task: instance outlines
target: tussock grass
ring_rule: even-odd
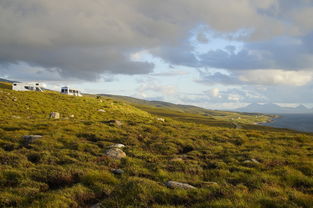
[[[15,92],[8,89],[0,89],[0,207],[86,207],[100,202],[101,207],[151,207],[155,208],[212,207],[238,207],[242,208],[259,207],[313,207],[313,135],[269,128],[261,128],[242,125],[242,129],[235,129],[227,119],[222,119],[221,111],[217,115],[222,120],[208,116],[207,120],[196,121],[199,115],[185,112],[174,115],[172,109],[156,109],[160,112],[151,114],[143,110],[147,106],[142,106],[141,110],[123,102],[109,98],[81,97],[64,96],[54,92]],[[108,158],[104,153],[114,143],[124,143],[127,157],[119,161]],[[193,190],[169,189],[164,185],[169,179],[190,184],[197,188]],[[26,145],[22,137],[26,135],[42,135],[43,137]],[[60,112],[61,118],[57,120],[48,118],[51,112]],[[111,170],[118,168],[124,170],[123,175],[114,175]],[[161,115],[166,115],[166,122],[156,120]],[[114,120],[122,121],[122,125],[115,125]],[[211,121],[219,121],[221,125],[216,125]],[[250,162],[254,158],[258,163]],[[104,108],[105,112],[97,111]]]

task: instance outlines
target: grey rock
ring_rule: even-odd
[[[98,112],[106,112],[106,111],[102,109],[98,109]]]
[[[120,149],[118,148],[112,148],[108,150],[107,150],[105,154],[110,158],[119,160],[126,157],[126,153]]]
[[[60,113],[58,112],[51,112],[50,114],[50,118],[55,119],[60,119]]]
[[[178,182],[174,181],[169,181],[164,184],[169,188],[173,188],[173,189],[177,188],[184,189],[195,189],[197,188],[189,184],[185,183]]]
[[[117,175],[121,175],[125,172],[121,169],[113,169],[112,172],[113,173]]]
[[[23,137],[25,143],[28,144],[33,142],[37,140],[42,138],[44,136],[38,135],[27,135]]]

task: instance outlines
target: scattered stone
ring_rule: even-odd
[[[60,119],[60,113],[58,112],[51,112],[50,114],[50,118],[55,119]]]
[[[74,118],[76,116],[72,114],[72,115],[69,116],[70,118]]]
[[[108,150],[107,150],[105,154],[106,154],[106,156],[110,157],[110,158],[119,160],[126,157],[126,153],[120,149],[118,148],[112,148]]]
[[[23,137],[25,143],[28,144],[33,142],[43,137],[44,136],[38,135],[27,135]]]
[[[22,117],[18,116],[13,115],[12,118],[17,119],[22,119],[20,118]]]
[[[157,118],[158,121],[165,122],[165,119],[163,118]]]
[[[260,162],[253,158],[254,159],[251,159],[252,162],[257,164],[261,163]]]
[[[243,163],[247,164],[251,163],[260,164],[260,162],[253,158],[254,159],[249,160],[245,160]]]
[[[125,145],[123,144],[114,144],[109,147],[111,148],[119,148],[120,149],[125,148]]]
[[[112,173],[117,175],[121,175],[125,172],[121,169],[114,169],[113,168]]]
[[[214,182],[203,182],[202,184],[205,186],[218,186],[218,183]]]
[[[169,181],[164,184],[169,188],[173,188],[173,189],[177,188],[186,189],[195,189],[197,188],[189,184],[185,183],[178,182],[174,181]]]
[[[14,97],[12,100],[12,101],[16,102],[17,100],[18,99]]]
[[[106,111],[102,109],[98,109],[98,112],[106,112]]]
[[[103,121],[103,123],[106,123],[110,125],[114,126],[114,125],[119,127],[123,125],[123,123],[121,121],[117,120],[111,120],[107,121]]]

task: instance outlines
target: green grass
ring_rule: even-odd
[[[256,115],[241,115],[242,119],[247,116],[247,121],[240,124],[242,128],[234,128],[233,120],[229,121],[231,113],[223,117],[221,112],[217,112],[219,118],[188,112],[179,112],[174,110],[141,105],[140,109],[112,98],[78,97],[65,96],[54,92],[17,92],[7,89],[0,89],[0,207],[49,207],[53,208],[64,207],[86,207],[98,203],[103,207],[127,207],[131,208],[148,207],[156,208],[213,207],[263,208],[268,207],[313,207],[313,135],[309,134],[251,125]],[[118,161],[107,158],[104,154],[110,145],[116,143],[122,143],[126,145],[125,151],[128,157]],[[169,180],[189,183],[197,188],[193,190],[169,189],[163,184]],[[24,145],[23,136],[37,134],[44,136],[28,145]],[[48,118],[51,112],[60,112],[61,118],[57,120]],[[123,175],[115,175],[110,171],[116,168],[124,170]],[[110,120],[120,120],[123,126],[114,125]],[[260,163],[244,162],[254,158]],[[157,117],[164,117],[166,122],[158,121]],[[214,182],[218,183],[213,185],[205,182]],[[98,112],[100,108],[107,112]]]

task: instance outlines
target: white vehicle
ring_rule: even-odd
[[[37,83],[33,82],[35,83],[13,83],[12,85],[12,89],[16,91],[36,91],[43,92],[42,88],[40,84],[41,83]]]
[[[82,96],[80,91],[75,89],[70,88],[66,86],[67,87],[62,87],[61,90],[61,94],[63,94],[75,96]]]

